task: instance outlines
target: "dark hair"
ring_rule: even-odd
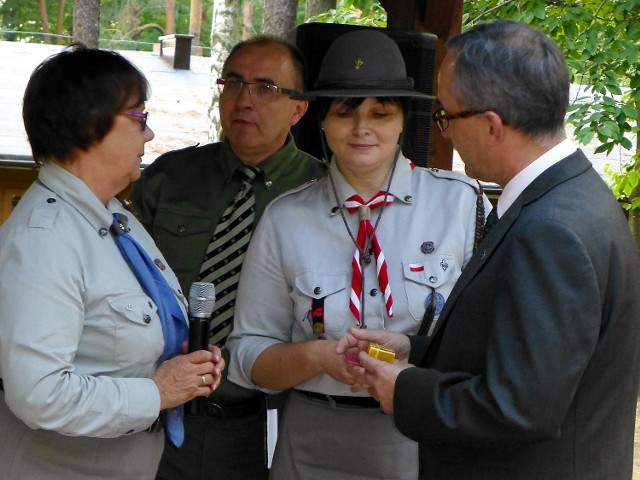
[[[243,48],[250,46],[256,46],[260,47],[270,45],[279,45],[285,48],[289,53],[294,66],[296,83],[295,88],[300,91],[304,91],[305,88],[306,74],[307,69],[306,62],[302,53],[297,47],[286,40],[279,37],[268,35],[258,35],[240,42],[233,47],[224,63],[222,71],[222,76],[226,75],[228,64],[235,54]]]
[[[451,89],[465,109],[496,111],[508,125],[534,138],[553,135],[562,130],[569,101],[569,74],[563,55],[555,43],[543,33],[531,27],[511,21],[500,20],[478,25],[469,30],[450,39],[447,44],[448,52],[455,60],[455,73]]]
[[[343,105],[350,111],[355,109],[364,102],[367,97],[318,97],[316,100],[316,107],[317,117],[320,122],[324,120],[332,104],[336,101]],[[405,97],[375,97],[381,104],[394,103],[400,106],[402,109],[404,117],[404,123],[406,124],[411,112],[411,98]]]
[[[32,73],[24,94],[23,119],[35,162],[41,164],[47,157],[53,157],[61,161],[69,160],[77,150],[87,150],[93,143],[101,141],[112,128],[115,117],[134,98],[136,104],[142,104],[148,99],[150,87],[143,74],[127,60],[116,52],[87,48],[81,45],[75,45],[70,49],[45,59]]]

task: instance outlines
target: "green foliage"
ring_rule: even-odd
[[[636,155],[635,160],[618,170],[614,169],[609,165],[605,165],[605,174],[609,177],[611,188],[615,196],[620,200],[622,207],[628,210],[640,208],[640,197],[638,194],[638,186],[640,182],[640,158]]]
[[[386,12],[377,0],[345,0],[337,2],[337,8],[311,18],[308,20],[309,22],[332,23],[385,27],[387,22]]]
[[[637,144],[640,101],[640,70],[638,63],[640,52],[640,0],[594,1],[585,0],[572,2],[536,0],[511,1],[499,0],[465,0],[464,29],[480,21],[487,21],[499,18],[517,20],[537,27],[549,35],[564,51],[572,77],[572,83],[582,85],[581,94],[572,100],[566,121],[575,127],[574,136],[585,145],[596,139],[599,144],[594,152],[610,154],[616,147],[632,152],[636,149],[633,160],[618,170],[608,166],[606,172],[612,192],[630,208],[637,208],[640,204],[638,181],[640,177]]]
[[[165,0],[100,0],[100,46],[104,48],[133,49],[152,50],[152,44],[158,42],[158,37],[164,34],[165,22]],[[38,43],[43,43],[43,29],[37,1],[7,0],[0,2],[0,30],[11,33],[0,33],[0,40],[23,41]],[[176,0],[175,29],[177,33],[188,33],[190,16],[190,0]],[[203,2],[204,17],[200,39],[200,45],[207,47],[210,42],[211,19],[213,2]],[[63,32],[65,44],[69,43],[72,34],[73,16],[73,0],[65,0],[64,5]],[[57,0],[46,0],[49,32],[55,34],[57,30]]]
[[[37,1],[10,0],[6,0],[0,4],[0,40],[15,41],[22,41],[39,43],[43,42],[42,34],[44,31],[41,20],[40,12]],[[47,5],[48,26],[50,34],[56,34],[57,30],[57,1],[48,0]],[[64,18],[62,35],[69,37],[72,29],[72,22],[73,0],[66,0],[64,7]],[[54,39],[51,43],[55,43]],[[66,39],[63,43],[67,43]]]

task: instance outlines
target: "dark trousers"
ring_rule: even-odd
[[[267,480],[266,457],[266,408],[255,414],[238,418],[211,418],[203,414],[196,416],[185,416],[185,442],[179,450],[166,441],[156,480]]]

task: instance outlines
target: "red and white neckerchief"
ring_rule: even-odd
[[[370,211],[384,204],[386,194],[386,205],[391,204],[395,198],[392,194],[380,191],[366,203],[359,195],[354,195],[346,200],[344,206],[351,213],[360,210],[360,220],[357,238],[357,247],[352,262],[353,273],[349,307],[355,318],[358,326],[362,327],[361,311],[360,313],[363,282],[360,258],[369,254],[367,250],[371,247],[376,258],[377,275],[380,289],[384,294],[386,309],[389,317],[393,316],[393,300],[387,272],[387,263],[376,235],[375,230],[370,220]]]

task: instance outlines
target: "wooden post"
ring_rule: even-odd
[[[161,36],[159,37],[160,45],[160,56],[165,58],[166,61],[176,69],[190,69],[191,45],[193,35],[174,34]]]
[[[462,24],[463,0],[380,0],[387,13],[387,27],[434,33],[438,38],[435,70],[436,78],[446,51],[445,45],[449,37],[461,31]],[[428,166],[452,170],[453,147],[450,141],[441,136],[436,127],[432,125],[431,129]],[[434,95],[437,95],[437,80],[434,89]]]

